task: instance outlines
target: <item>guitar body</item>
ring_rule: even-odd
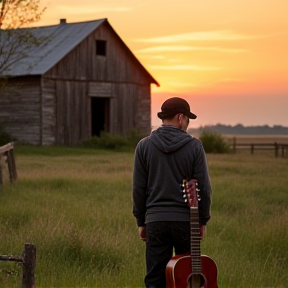
[[[217,281],[217,267],[214,261],[209,257],[204,255],[200,255],[202,267],[200,275],[194,274],[191,267],[191,255],[178,255],[171,258],[167,265],[166,270],[166,288],[218,288]]]

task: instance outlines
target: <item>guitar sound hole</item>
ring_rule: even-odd
[[[189,278],[187,288],[200,288],[205,284],[205,280],[202,274],[192,274]]]

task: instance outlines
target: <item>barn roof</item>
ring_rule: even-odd
[[[108,22],[107,18],[92,21],[73,23],[66,23],[66,19],[61,19],[60,24],[56,25],[33,28],[29,28],[37,38],[42,36],[45,40],[44,43],[39,46],[32,46],[30,50],[26,52],[27,56],[9,67],[9,76],[43,75],[54,66],[95,30],[103,23],[107,23],[115,34],[123,44],[126,49],[130,52],[132,57],[134,58],[151,79],[151,83],[155,83],[158,87],[159,84],[144,67],[130,50]]]

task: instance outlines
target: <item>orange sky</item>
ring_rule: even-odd
[[[244,125],[288,125],[288,0],[146,0],[50,0],[41,2],[46,5],[47,9],[39,25],[57,24],[60,18],[66,18],[68,23],[106,18],[126,44],[145,67],[160,84],[160,87],[152,87],[152,125],[161,125],[156,115],[165,99],[172,96],[180,96],[188,100],[192,111],[199,116],[190,126],[195,127],[202,125],[219,123],[234,125],[240,123]]]

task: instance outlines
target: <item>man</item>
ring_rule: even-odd
[[[173,97],[164,102],[158,115],[162,122],[162,126],[140,141],[136,147],[135,154],[133,177],[133,214],[136,218],[140,240],[146,241],[146,271],[145,284],[147,288],[165,288],[166,284],[165,274],[166,266],[173,254],[173,248],[176,255],[190,253],[190,212],[189,207],[183,199],[180,186],[184,179],[197,179],[200,192],[201,200],[198,205],[199,211],[200,233],[203,238],[205,225],[210,218],[210,206],[211,188],[204,149],[200,141],[187,133],[189,120],[198,117],[190,111],[190,107],[187,101],[181,98]]]

